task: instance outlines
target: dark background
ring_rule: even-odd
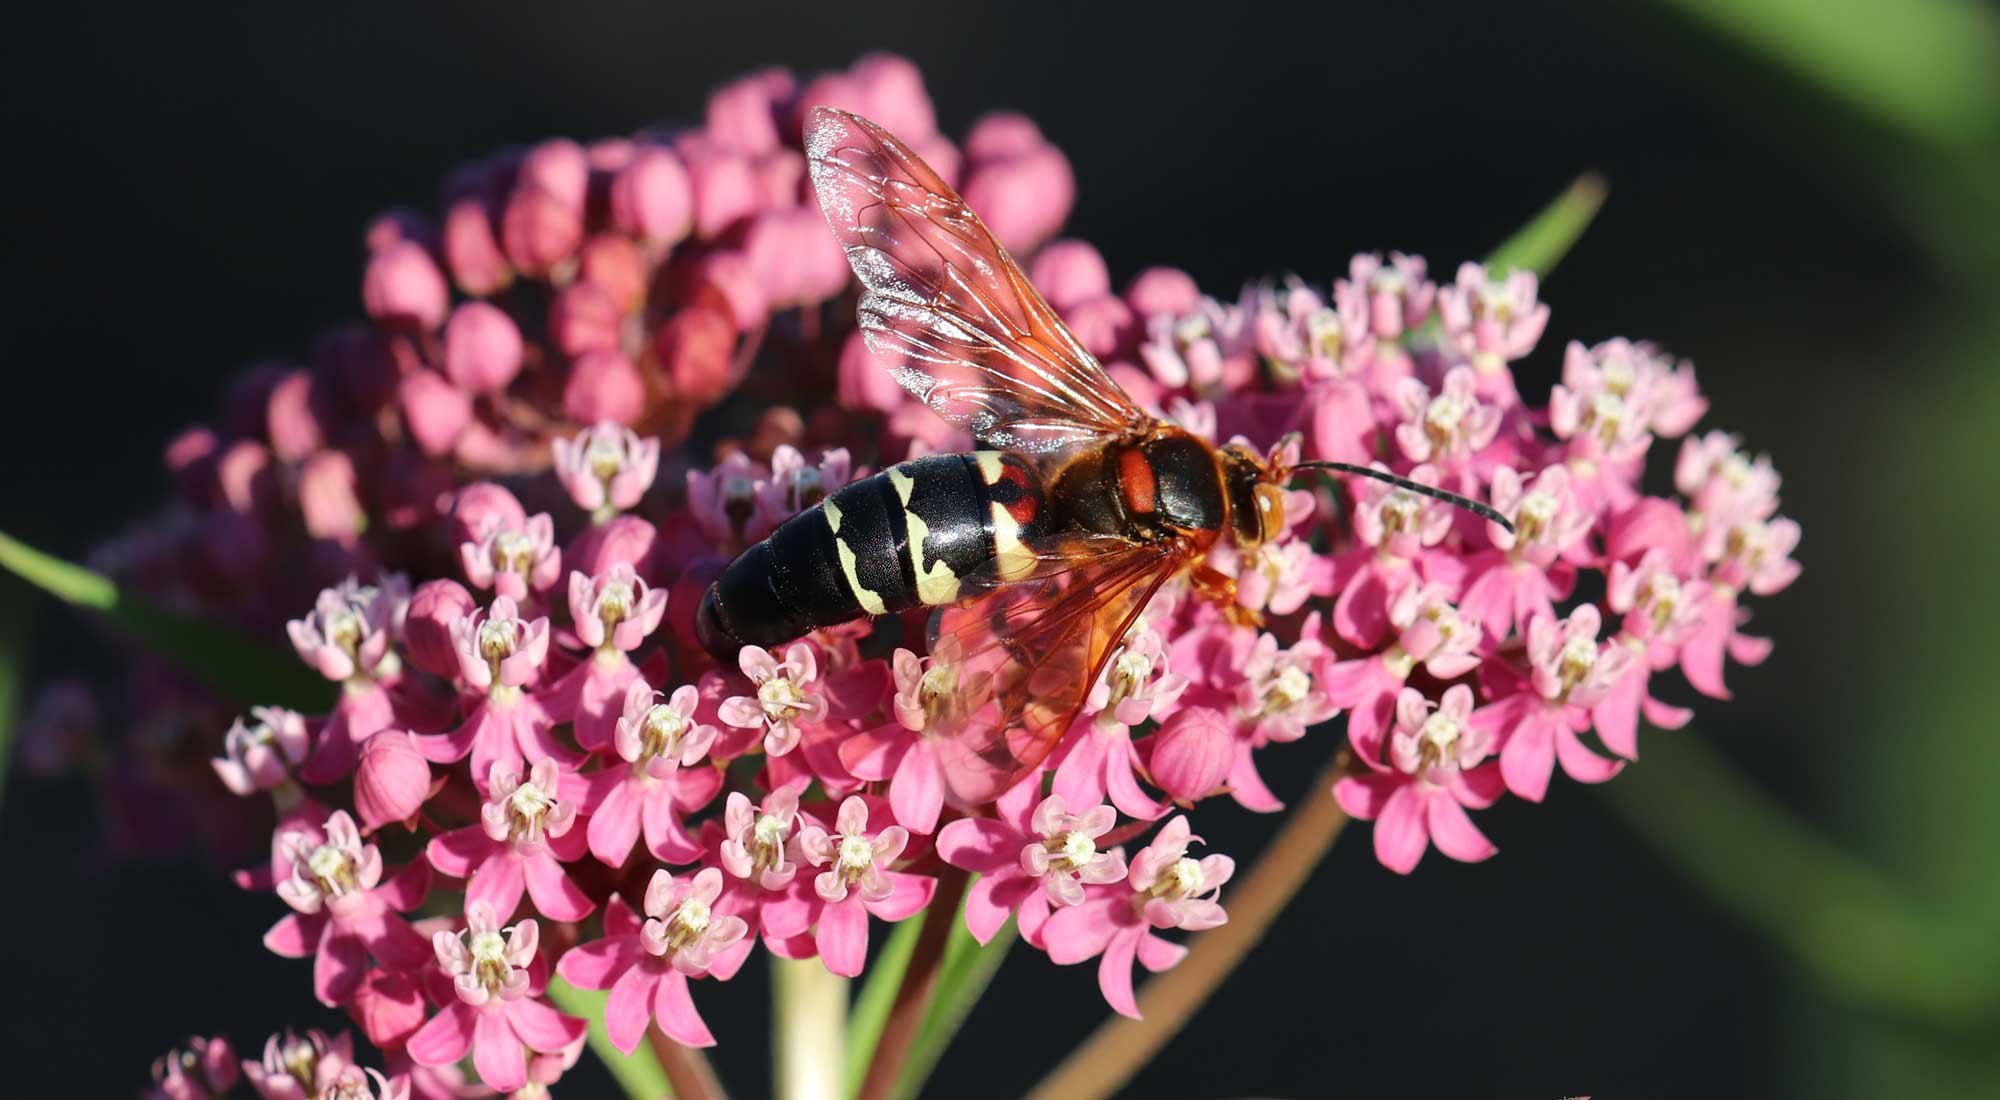
[[[1120,280],[1149,264],[1175,263],[1224,296],[1250,277],[1293,270],[1323,285],[1357,249],[1421,251],[1440,275],[1488,250],[1584,168],[1610,177],[1610,205],[1545,288],[1555,318],[1524,390],[1552,381],[1559,340],[1648,336],[1693,359],[1714,404],[1708,423],[1741,431],[1786,472],[1786,511],[1805,523],[1805,579],[1759,609],[1755,629],[1780,641],[1766,667],[1732,671],[1733,703],[1703,705],[1696,732],[1815,829],[1888,864],[1924,839],[1883,835],[1862,789],[1942,828],[1953,819],[1917,777],[1881,792],[1882,739],[1916,724],[1891,669],[1919,633],[1904,584],[1924,560],[1908,540],[1966,531],[1962,510],[1924,521],[1910,487],[1981,475],[1929,466],[1890,440],[1925,437],[1925,408],[1959,400],[1979,363],[1940,349],[1949,320],[1979,313],[1982,284],[1951,268],[1847,158],[1899,146],[1835,98],[1664,8],[1573,2],[1113,8],[1034,16],[1011,6],[874,2],[786,8],[758,4],[44,5],[4,34],[8,293],[0,349],[12,396],[0,440],[0,528],[73,558],[164,494],[158,454],[170,431],[212,412],[223,376],[261,355],[300,355],[319,326],[359,313],[360,226],[382,207],[429,204],[446,169],[499,145],[564,133],[586,139],[697,111],[709,87],[765,62],[811,73],[883,47],[920,63],[949,134],[993,107],[1025,110],[1072,159],[1081,195],[1068,230],[1100,247]],[[1365,827],[1352,830],[1241,971],[1129,1089],[1130,1096],[1642,1097],[1788,1095],[1979,1095],[1990,1010],[1940,1040],[1976,1068],[1904,1079],[1905,1054],[1865,1055],[1870,1041],[1926,1052],[1931,1032],[1858,1001],[1694,882],[1628,823],[1649,808],[1698,806],[1703,790],[1636,785],[1623,803],[1561,781],[1541,809],[1513,803],[1481,819],[1504,852],[1479,867],[1431,857],[1406,881],[1374,864]],[[321,1021],[305,965],[268,956],[256,937],[282,906],[232,889],[201,862],[114,868],[87,862],[92,809],[81,787],[16,778],[0,819],[0,982],[8,1095],[124,1096],[142,1084],[148,1059],[190,1033],[226,1032],[248,1047],[283,1024]],[[1010,961],[932,1083],[934,1095],[1003,1096],[1024,1089],[1103,1016],[1090,967],[1061,971],[1023,956]],[[760,974],[703,991],[721,1070],[743,1098],[767,1089]],[[64,614],[41,602],[30,676],[92,669],[110,657]],[[1251,853],[1275,823],[1228,808],[1202,818],[1216,847]],[[1321,751],[1311,743],[1272,750],[1266,770],[1282,796],[1301,797]],[[610,1095],[580,1070],[558,1093]],[[1990,774],[1991,745],[1971,743],[1964,754]],[[1934,894],[1956,876],[1908,871]]]

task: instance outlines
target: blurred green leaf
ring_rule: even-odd
[[[1910,136],[1944,147],[1991,147],[2000,133],[2000,18],[1990,6],[1969,0],[1667,0],[1668,5],[1790,71],[1880,122]]]
[[[21,695],[26,642],[31,633],[32,610],[22,592],[12,583],[0,583],[0,803],[3,803],[15,745],[17,728],[22,715]]]
[[[912,919],[898,922],[867,972],[860,992],[853,1002],[848,1018],[844,1055],[845,1095],[852,1097],[858,1095],[919,937],[924,921]]]
[[[915,1097],[997,971],[1017,937],[1012,918],[982,947],[965,927],[962,905],[958,917],[954,922],[928,1012],[910,1048],[898,1086],[899,1096]]]
[[[32,584],[72,605],[100,612],[150,649],[182,666],[237,705],[270,704],[307,709],[324,707],[331,693],[330,686],[277,645],[261,645],[228,628],[178,616],[130,593],[121,592],[112,579],[37,550],[0,532],[0,566]]]
[[[1495,249],[1486,260],[1486,265],[1497,270],[1514,269],[1529,270],[1545,278],[1567,253],[1595,217],[1607,196],[1607,183],[1594,172],[1580,176],[1531,220]]]
[[[563,1012],[589,1020],[587,1045],[606,1067],[630,1100],[656,1100],[673,1096],[666,1074],[650,1048],[642,1043],[631,1055],[624,1054],[613,1045],[604,1024],[604,1009],[608,996],[607,992],[577,989],[559,977],[551,977],[547,989],[550,1000]]]
[[[1697,736],[1686,730],[1673,733],[1650,731],[1643,763],[1601,790],[1607,803],[1678,869],[1740,917],[1790,950],[1816,976],[1851,1001],[1956,1026],[1991,1010],[2000,991],[2000,964],[1987,937],[1922,905],[1870,867],[1850,857],[1770,800]]]

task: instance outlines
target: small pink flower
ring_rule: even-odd
[[[1703,516],[1705,529],[1726,528],[1743,519],[1764,520],[1776,513],[1781,479],[1767,455],[1751,458],[1740,450],[1738,440],[1724,432],[1714,431],[1684,440],[1674,470],[1675,487],[1689,502],[1688,510]]]
[[[747,953],[747,923],[739,917],[714,911],[723,889],[723,873],[710,866],[679,882],[666,869],[655,870],[643,901],[647,919],[642,926],[622,900],[614,896],[606,912],[605,936],[569,950],[558,963],[558,974],[580,988],[612,990],[605,1008],[605,1026],[615,1046],[628,1053],[636,1049],[650,1021],[657,1021],[662,1033],[692,1048],[713,1046],[716,1042],[695,1007],[688,987],[689,979],[712,975],[725,979],[732,976]]]
[[[873,834],[868,831],[870,811],[865,799],[851,795],[839,807],[834,834],[813,823],[800,829],[797,848],[803,861],[817,867],[827,867],[812,880],[818,909],[814,939],[821,957],[830,972],[849,977],[859,976],[866,958],[869,914],[891,922],[903,920],[928,904],[936,884],[934,878],[888,870],[909,843],[907,830],[892,824]]]
[[[460,675],[473,687],[491,692],[503,688],[519,688],[532,682],[547,658],[549,634],[548,619],[522,620],[516,599],[503,595],[495,599],[490,608],[477,611],[456,621],[451,628],[452,641],[458,658]]]
[[[937,835],[938,853],[946,862],[979,875],[967,893],[965,917],[968,930],[981,944],[989,942],[1011,915],[1017,915],[1023,939],[1039,944],[1041,927],[1053,910],[1083,902],[1086,885],[1105,885],[1121,880],[1127,871],[1122,854],[1097,850],[1096,841],[1112,829],[1117,815],[1110,805],[1098,805],[1079,815],[1068,814],[1063,798],[1052,794],[1035,804],[1039,783],[1031,780],[1009,790],[996,801],[994,818],[965,818],[947,824]]]
[[[466,909],[467,930],[462,933],[439,931],[432,940],[438,965],[451,979],[456,998],[410,1037],[406,1049],[417,1065],[440,1067],[458,1062],[470,1049],[478,1076],[490,1088],[504,1092],[520,1089],[529,1082],[527,1053],[557,1053],[582,1040],[588,1022],[556,1012],[534,995],[540,984],[532,978],[529,967],[538,965],[539,931],[535,920],[524,920],[505,930],[489,905],[471,900]]]
[[[756,505],[754,524],[758,530],[768,530],[824,499],[827,495],[847,483],[853,477],[848,451],[838,448],[825,452],[817,464],[807,463],[801,453],[789,445],[781,444],[772,453],[769,480],[758,482],[754,490]]]
[[[1099,984],[1109,1006],[1124,1016],[1139,1018],[1130,975],[1134,961],[1155,972],[1172,967],[1186,950],[1156,936],[1153,929],[1203,930],[1225,924],[1228,918],[1217,899],[1219,890],[1233,874],[1234,864],[1230,857],[1214,853],[1199,860],[1187,856],[1187,845],[1194,840],[1185,816],[1177,816],[1162,827],[1152,843],[1132,858],[1125,883],[1087,889],[1085,901],[1055,912],[1043,926],[1043,942],[1052,961],[1066,966],[1099,956]]]
[[[295,712],[280,708],[259,707],[251,709],[251,720],[247,723],[240,718],[233,722],[224,739],[224,756],[210,760],[215,772],[232,793],[243,796],[279,787],[290,779],[291,772],[304,761],[310,744],[310,738],[304,718]]]
[[[689,470],[687,474],[688,507],[697,526],[717,547],[727,549],[754,542],[767,535],[775,525],[753,520],[757,507],[758,486],[768,480],[768,472],[739,451],[732,453],[708,471]]]
[[[788,885],[797,873],[796,851],[792,840],[798,817],[798,795],[796,789],[784,788],[768,794],[760,808],[739,792],[731,792],[726,802],[723,824],[725,837],[720,844],[720,863],[733,877],[753,881],[762,889],[776,891]]]
[[[587,428],[573,440],[558,437],[551,442],[555,475],[576,504],[602,519],[615,511],[628,510],[636,506],[657,475],[662,441],[649,437],[642,440],[635,432],[618,424],[606,422]]]
[[[756,689],[756,695],[731,697],[724,701],[718,714],[723,722],[739,728],[764,730],[763,747],[772,758],[785,755],[798,745],[805,726],[823,721],[828,713],[828,702],[815,682],[819,678],[812,648],[796,642],[786,650],[784,662],[778,662],[767,649],[745,645],[739,655],[739,667]]]
[[[1142,623],[1128,634],[1119,650],[1106,662],[1105,670],[1086,698],[1083,709],[1084,714],[1097,714],[1097,722],[1133,727],[1153,718],[1161,718],[1171,713],[1181,694],[1188,686],[1188,678],[1170,670],[1168,656],[1161,634],[1150,625]]]
[[[489,799],[481,808],[481,824],[446,832],[432,839],[426,850],[431,864],[444,874],[467,880],[467,900],[489,905],[496,914],[512,915],[525,889],[541,914],[562,921],[580,920],[596,908],[592,901],[569,877],[562,864],[580,858],[586,846],[584,832],[574,830],[578,806],[561,791],[563,774],[555,760],[537,760],[526,779],[499,764],[493,765],[488,784]]]
[[[1348,279],[1334,283],[1334,297],[1343,313],[1357,314],[1365,318],[1365,328],[1380,340],[1395,340],[1422,325],[1431,315],[1438,288],[1428,280],[1426,264],[1422,257],[1392,252],[1386,265],[1379,254],[1361,253],[1351,259]]]
[[[1597,641],[1602,617],[1594,604],[1578,606],[1565,621],[1538,614],[1529,620],[1527,632],[1528,689],[1484,706],[1471,722],[1492,736],[1500,754],[1501,773],[1509,791],[1530,801],[1541,802],[1557,759],[1569,776],[1583,782],[1604,782],[1622,770],[1622,762],[1604,759],[1584,746],[1577,734],[1590,727],[1590,711],[1611,692],[1638,655],[1624,645]]]
[[[1507,406],[1519,401],[1506,363],[1525,357],[1539,340],[1549,318],[1549,307],[1537,300],[1538,280],[1532,272],[1513,270],[1503,280],[1495,281],[1481,264],[1467,263],[1460,266],[1455,283],[1439,290],[1436,303],[1446,339],[1478,369],[1481,392]]]
[[[352,577],[320,593],[311,612],[304,618],[287,622],[288,635],[302,660],[333,682],[343,682],[373,673],[388,654],[391,637],[408,605],[408,583],[399,575],[386,575],[374,586],[362,586]]]
[[[378,321],[406,323],[427,331],[434,329],[443,322],[449,305],[449,289],[443,276],[429,254],[419,245],[407,241],[391,245],[377,252],[370,258],[364,275],[363,298],[368,313]]]
[[[1525,482],[1514,470],[1503,466],[1493,474],[1491,504],[1515,524],[1512,532],[1490,521],[1485,527],[1495,550],[1475,554],[1468,562],[1465,589],[1458,605],[1494,639],[1504,638],[1510,630],[1521,630],[1532,615],[1554,616],[1553,602],[1569,595],[1576,574],[1571,559],[1581,555],[1595,518],[1574,493],[1568,467],[1554,464]]]
[[[1482,400],[1478,391],[1478,374],[1471,367],[1459,366],[1448,371],[1435,395],[1418,379],[1403,379],[1394,390],[1394,401],[1404,420],[1393,432],[1402,454],[1412,462],[1433,464],[1460,481],[1475,455],[1494,443],[1502,420],[1501,409]]]
[[[1421,664],[1427,673],[1440,680],[1454,680],[1478,667],[1484,634],[1479,624],[1460,615],[1443,586],[1409,580],[1398,590],[1390,603],[1390,621],[1397,639],[1383,652],[1334,664],[1326,673],[1329,699],[1349,709],[1348,733],[1355,750],[1368,760],[1379,760],[1394,701],[1413,671]]]
[[[289,862],[290,876],[277,884],[276,893],[296,912],[281,919],[263,937],[266,947],[288,959],[315,956],[315,991],[322,1003],[337,1006],[351,998],[363,979],[369,955],[391,968],[408,969],[420,964],[425,954],[421,938],[393,912],[414,909],[428,892],[428,868],[417,862],[394,879],[384,883],[382,858],[375,845],[363,845],[358,831],[346,811],[335,811],[320,829],[299,824],[282,827],[273,845]]]
[[[408,732],[390,729],[381,731],[369,737],[362,745],[354,783],[355,805],[365,827],[370,830],[413,818],[430,793],[432,779],[426,762]]]
[[[545,512],[529,518],[518,528],[490,521],[477,530],[472,539],[461,544],[460,557],[467,579],[476,589],[494,589],[499,596],[518,602],[527,600],[530,592],[542,592],[553,586],[561,576],[561,554],[555,545],[553,521]]]
[[[642,680],[634,679],[628,688],[612,742],[616,752],[630,767],[608,767],[590,775],[588,842],[592,854],[609,866],[622,866],[643,829],[649,852],[663,861],[685,863],[698,859],[702,850],[683,824],[682,815],[706,805],[720,788],[721,772],[714,768],[694,768],[714,743],[716,728],[696,722],[697,689],[685,684],[664,702]]]
[[[1282,378],[1324,380],[1344,377],[1365,368],[1375,353],[1375,338],[1369,330],[1366,313],[1355,308],[1338,308],[1302,284],[1294,283],[1286,288],[1264,288],[1255,299],[1249,323],[1251,337],[1257,351],[1269,361]]]
[[[976,718],[991,697],[992,672],[964,668],[957,639],[948,636],[940,639],[935,651],[925,659],[899,647],[892,660],[895,693],[892,704],[895,722],[847,737],[839,746],[840,761],[857,779],[889,782],[890,806],[898,823],[923,835],[933,832],[945,800],[947,782],[938,739],[953,736]]]
[[[518,327],[506,313],[487,302],[470,301],[454,310],[444,329],[444,369],[453,384],[471,393],[497,392],[505,389],[522,367],[523,341]]]
[[[211,1038],[192,1038],[186,1047],[177,1049],[155,1060],[152,1066],[153,1087],[147,1094],[148,1100],[219,1100],[232,1090],[238,1079],[238,1061],[228,1039],[218,1036]]]
[[[693,195],[687,172],[673,152],[663,147],[648,145],[640,148],[628,163],[612,177],[610,192],[611,217],[618,227],[657,248],[674,244],[687,236],[693,224]]]
[[[1494,764],[1481,764],[1491,752],[1489,734],[1471,723],[1473,695],[1468,685],[1458,684],[1447,689],[1436,711],[1420,691],[1405,688],[1396,699],[1396,723],[1390,738],[1387,765],[1370,761],[1371,773],[1341,778],[1332,791],[1344,810],[1357,819],[1375,821],[1374,844],[1378,860],[1397,873],[1410,874],[1430,843],[1455,860],[1481,862],[1497,852],[1463,811],[1491,806],[1503,789]]]
[[[352,1064],[352,1037],[344,1031],[333,1038],[316,1029],[301,1034],[288,1030],[268,1037],[260,1060],[244,1059],[241,1064],[244,1077],[263,1100],[318,1100],[321,1094],[319,1085],[323,1067],[335,1074]]]

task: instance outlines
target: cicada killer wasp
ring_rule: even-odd
[[[989,800],[1040,764],[1076,717],[1105,665],[1161,585],[1186,573],[1195,592],[1229,606],[1234,582],[1205,560],[1220,539],[1249,551],[1285,530],[1282,486],[1296,469],[1323,468],[1385,480],[1507,523],[1488,506],[1364,467],[1315,461],[1286,468],[1240,444],[1218,446],[1140,410],[1081,345],[961,197],[903,143],[867,119],[821,106],[810,113],[806,134],[810,171],[822,209],[863,287],[857,314],[867,345],[905,387],[946,421],[967,428],[982,450],[912,459],[842,487],[739,555],[707,589],[695,620],[700,645],[727,664],[744,645],[772,646],[857,617],[934,607],[932,657],[955,662],[961,709],[940,747],[949,787],[965,803]]]

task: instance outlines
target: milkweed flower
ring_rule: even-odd
[[[606,936],[567,951],[556,969],[565,980],[582,988],[611,990],[604,1019],[613,1043],[628,1054],[636,1048],[650,1021],[656,1021],[664,1034],[693,1048],[711,1046],[716,1042],[694,1006],[688,985],[690,978],[711,975],[727,980],[748,952],[737,948],[749,929],[740,916],[716,914],[715,906],[723,888],[723,872],[711,866],[680,882],[666,870],[655,871],[645,894],[643,926],[622,901],[614,899],[606,913]]]
[[[658,473],[662,441],[652,437],[642,438],[626,427],[605,421],[586,429],[573,439],[559,437],[551,442],[554,472],[573,502],[600,522],[615,513],[636,507]]]
[[[322,1081],[337,1078],[353,1061],[351,1036],[344,1032],[332,1038],[317,1029],[300,1034],[289,1029],[268,1038],[259,1059],[243,1059],[242,1074],[263,1100],[317,1100],[323,1091]]]
[[[217,775],[233,794],[248,796],[261,790],[269,790],[286,782],[294,769],[304,762],[310,743],[310,737],[303,717],[295,712],[280,708],[252,707],[250,722],[236,719],[224,737],[224,756],[210,761]]]
[[[1489,807],[1503,791],[1497,766],[1484,762],[1492,749],[1489,734],[1471,723],[1473,701],[1470,687],[1459,683],[1447,689],[1437,705],[1419,691],[1405,688],[1398,694],[1385,764],[1371,761],[1369,773],[1341,778],[1333,791],[1342,808],[1354,818],[1375,821],[1374,846],[1378,859],[1389,869],[1405,874],[1413,870],[1430,844],[1458,861],[1481,861],[1498,852],[1465,815],[1465,809]]]
[[[425,850],[432,865],[443,873],[466,881],[468,902],[484,904],[503,919],[518,908],[524,889],[533,899],[538,911],[556,920],[582,920],[596,905],[571,879],[562,864],[576,860],[585,847],[585,834],[577,831],[577,804],[562,794],[564,776],[555,760],[537,760],[525,777],[498,763],[493,764],[479,825],[446,832],[434,838]]]
[[[902,854],[910,839],[905,828],[892,824],[870,833],[871,809],[863,798],[852,795],[839,805],[833,833],[811,822],[799,830],[798,849],[803,864],[826,868],[813,877],[815,921],[814,940],[821,958],[830,971],[850,978],[860,975],[868,944],[867,918],[871,915],[890,922],[903,920],[928,904],[935,887],[934,878],[889,869]]]
[[[786,649],[782,663],[766,650],[752,646],[744,646],[739,657],[740,669],[756,690],[753,696],[734,696],[723,702],[719,716],[728,725],[751,730],[763,730],[763,750],[772,757],[784,756],[798,746],[805,725],[825,719],[829,703],[816,685],[820,672],[811,647],[795,643]]]
[[[641,680],[635,678],[628,688],[614,738],[615,753],[628,767],[608,766],[585,777],[590,818],[587,833],[591,853],[609,866],[622,866],[643,829],[648,851],[658,859],[679,863],[695,862],[702,849],[683,822],[682,815],[708,805],[721,785],[723,775],[714,768],[695,768],[716,740],[716,728],[696,720],[698,692],[693,686],[681,686],[664,702]]]
[[[1039,945],[1041,928],[1054,909],[1083,903],[1086,887],[1118,883],[1127,873],[1122,853],[1098,850],[1097,843],[1116,823],[1116,811],[1106,804],[1072,815],[1060,794],[1033,801],[1040,785],[1032,781],[1018,785],[997,799],[995,818],[966,818],[946,824],[937,837],[938,854],[948,863],[981,876],[967,891],[965,914],[966,927],[980,944],[989,943],[1010,916],[1016,917],[1024,940]]]
[[[1134,962],[1156,972],[1172,967],[1187,950],[1155,935],[1155,929],[1203,930],[1225,924],[1228,918],[1218,900],[1220,888],[1233,875],[1234,861],[1226,855],[1212,853],[1197,860],[1187,855],[1188,844],[1196,840],[1185,817],[1178,815],[1163,825],[1151,844],[1132,857],[1125,881],[1088,890],[1086,900],[1054,913],[1043,926],[1043,942],[1051,960],[1063,966],[1099,957],[1098,984],[1109,1005],[1123,1016],[1140,1018],[1130,976]]]
[[[190,1039],[187,1046],[164,1055],[152,1064],[153,1087],[147,1095],[150,1100],[209,1100],[222,1097],[233,1088],[238,1079],[238,1066],[234,1050],[224,1037],[202,1038]]]
[[[277,896],[294,910],[265,933],[264,943],[273,953],[290,958],[315,957],[314,990],[322,1003],[331,1006],[345,1003],[354,995],[364,977],[370,956],[385,966],[404,970],[421,964],[425,954],[423,940],[395,913],[415,909],[429,889],[428,867],[418,862],[385,882],[382,857],[375,845],[364,845],[350,816],[337,810],[319,827],[296,825],[280,833],[274,845],[289,862],[289,876],[276,885]]]
[[[483,901],[469,901],[466,910],[466,928],[464,932],[438,931],[432,941],[438,968],[450,977],[454,999],[409,1038],[406,1050],[420,1066],[445,1066],[457,1062],[470,1050],[478,1076],[489,1088],[508,1092],[528,1084],[528,1054],[558,1052],[583,1038],[587,1021],[557,1012],[538,998],[541,982],[528,969],[537,962],[539,926],[529,918],[503,929],[492,908]]]

